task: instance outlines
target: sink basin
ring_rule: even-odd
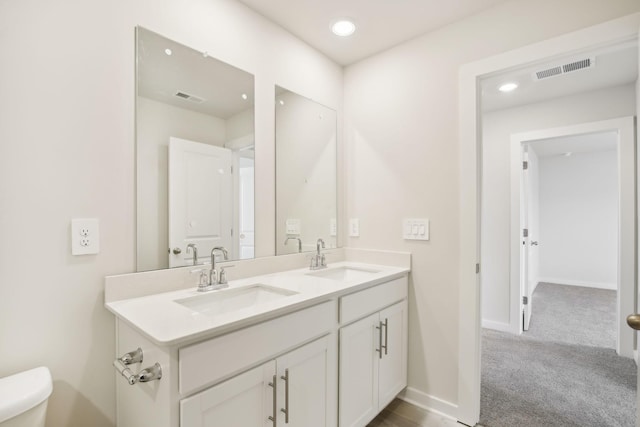
[[[324,278],[339,281],[365,280],[374,274],[379,273],[379,271],[353,267],[338,267],[332,268],[310,272],[305,274],[312,276]]]
[[[195,312],[215,316],[260,305],[298,294],[295,292],[262,284],[256,284],[234,289],[230,289],[218,291],[212,291],[208,293],[187,298],[176,300],[174,301]]]

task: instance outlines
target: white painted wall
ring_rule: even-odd
[[[598,287],[609,289],[617,289],[618,203],[618,178],[617,151],[575,153],[569,157],[560,156],[542,158],[540,164],[540,281],[563,284]],[[617,136],[608,133],[608,137],[617,140]]]
[[[640,4],[633,1],[572,0],[532,2],[519,0],[508,2],[369,58],[345,69],[345,218],[360,217],[361,237],[345,239],[349,247],[380,248],[412,252],[412,269],[409,315],[409,397],[417,402],[455,416],[458,396],[459,302],[459,231],[458,106],[457,97],[459,68],[463,64],[640,10]],[[402,217],[428,217],[431,221],[431,240],[427,242],[404,241],[401,237]],[[505,178],[505,197],[508,197],[509,179]],[[508,171],[508,154],[505,155],[504,171]],[[504,252],[505,266],[509,263],[508,253]],[[508,212],[502,219],[508,225]]]
[[[135,271],[134,118],[134,27],[138,24],[256,75],[256,179],[257,238],[274,251],[274,84],[280,84],[338,110],[340,118],[342,107],[342,69],[287,32],[233,0],[154,1],[150,0],[78,1],[23,0],[0,3],[1,98],[0,103],[0,230],[3,242],[0,254],[0,376],[40,365],[51,367],[55,386],[48,410],[47,427],[79,426],[112,427],[115,419],[115,378],[111,364],[114,357],[114,319],[103,307],[104,276]],[[101,253],[95,256],[74,257],[70,255],[69,223],[73,217],[98,217],[101,223]],[[23,256],[36,250],[43,255],[34,265],[33,258]]]
[[[508,226],[510,219],[510,134],[626,116],[635,115],[635,96],[632,84],[577,95],[505,110],[501,110],[484,114],[482,120],[483,132],[482,227],[481,255],[483,260],[482,283],[482,316],[485,327],[508,330],[510,321],[510,230]]]

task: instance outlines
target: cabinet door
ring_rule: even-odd
[[[271,426],[272,422],[267,418],[272,414],[273,402],[273,389],[269,384],[273,379],[276,371],[275,362],[271,361],[237,376],[180,402],[180,427],[264,427]]]
[[[339,361],[340,365],[339,392],[339,427],[359,427],[364,426],[378,414],[378,380],[379,354],[375,349],[379,349],[380,341],[379,331],[375,328],[379,323],[379,317],[377,313],[340,329],[340,352]]]
[[[380,312],[380,321],[383,326],[383,345],[387,347],[383,350],[382,358],[379,361],[380,365],[379,370],[379,383],[378,387],[379,393],[379,410],[383,409],[407,385],[407,302],[405,300],[386,309]]]
[[[329,336],[310,343],[280,357],[276,361],[278,376],[278,425],[290,427],[325,427],[329,425],[327,411],[329,395],[328,380],[329,366]]]

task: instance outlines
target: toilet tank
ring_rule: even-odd
[[[50,371],[45,367],[39,367],[0,379],[0,427],[14,427],[22,426],[29,427],[44,426],[44,419],[47,401],[52,391],[52,383]]]

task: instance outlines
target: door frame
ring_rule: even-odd
[[[481,78],[511,68],[589,49],[637,40],[640,26],[640,12],[491,57],[462,66],[459,73],[459,184],[459,210],[460,214],[459,233],[459,273],[458,376],[458,420],[465,424],[474,425],[479,421],[480,409],[481,344],[480,269],[480,196],[482,161],[481,157],[482,139],[479,83]]]
[[[533,141],[613,131],[618,133],[617,148],[618,200],[617,296],[616,337],[616,351],[619,355],[632,358],[634,354],[634,331],[626,326],[626,316],[634,312],[635,288],[635,237],[636,231],[635,218],[636,212],[635,195],[636,191],[634,133],[634,117],[622,117],[620,118],[584,123],[576,125],[544,129],[511,135],[511,245],[510,249],[511,307],[511,331],[521,332],[520,319],[513,313],[519,313],[522,299],[520,251],[521,208],[523,197],[520,181],[522,173],[521,161],[523,145]]]

